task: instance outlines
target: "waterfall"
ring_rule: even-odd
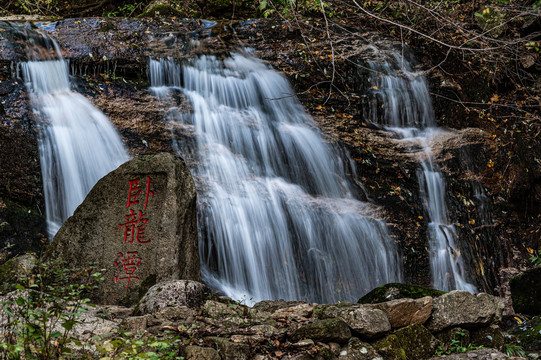
[[[401,264],[394,243],[388,234],[386,223],[378,218],[373,206],[357,200],[357,189],[348,181],[344,161],[332,147],[324,142],[312,119],[306,114],[285,78],[258,60],[234,53],[224,61],[211,56],[203,56],[182,67],[170,59],[150,59],[150,75],[154,92],[162,97],[169,91],[181,91],[192,103],[193,113],[188,115],[170,110],[168,120],[173,128],[195,135],[194,141],[182,141],[175,129],[173,133],[177,149],[184,149],[182,156],[189,157],[199,190],[200,254],[205,282],[236,299],[249,298],[253,301],[278,298],[321,302],[354,301],[375,287],[390,282],[401,282]]]
[[[50,38],[44,43],[52,43],[57,59],[42,61],[35,59],[21,64],[23,75],[37,119],[37,126],[39,134],[39,149],[45,199],[48,234],[50,238],[54,236],[62,224],[75,210],[98,180],[127,160],[128,156],[116,131],[104,114],[97,109],[83,96],[71,90],[67,62],[63,60],[56,42]]]
[[[370,81],[372,86],[373,100],[368,105],[365,114],[370,120],[385,126],[388,130],[396,132],[405,141],[419,143],[424,151],[417,174],[420,187],[420,196],[429,221],[427,229],[433,287],[445,291],[456,289],[477,292],[476,287],[467,281],[467,272],[463,257],[457,245],[457,232],[454,225],[450,223],[445,198],[446,187],[444,179],[435,162],[430,144],[431,138],[445,131],[436,127],[435,117],[425,77],[414,72],[411,65],[406,59],[395,54],[391,61],[383,63],[374,62],[369,64],[371,70]]]

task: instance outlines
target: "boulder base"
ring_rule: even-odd
[[[194,182],[183,160],[171,154],[162,153],[156,155],[142,156],[127,162],[100,180],[70,218],[61,227],[49,246],[46,257],[60,259],[77,266],[92,264],[103,273],[105,279],[94,293],[92,300],[97,303],[134,305],[152,285],[161,281],[181,279],[201,281],[198,251],[198,242],[196,220],[196,195]]]

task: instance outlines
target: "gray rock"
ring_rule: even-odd
[[[137,306],[137,313],[142,314],[155,314],[169,307],[174,307],[185,306],[191,308],[199,307],[211,294],[211,290],[206,285],[196,281],[186,280],[173,280],[159,283],[151,287],[141,300]]]
[[[220,360],[220,357],[218,353],[215,349],[209,347],[191,346],[187,346],[183,351],[183,355],[185,360]]]
[[[171,321],[188,320],[192,320],[195,318],[196,312],[195,310],[191,309],[186,306],[176,306],[172,307],[167,307],[163,309],[154,315],[159,319]]]
[[[196,196],[194,183],[187,167],[180,158],[168,153],[162,153],[157,155],[139,157],[124,164],[100,180],[72,216],[63,225],[48,247],[46,257],[63,260],[71,264],[85,265],[91,262],[99,269],[107,269],[104,273],[105,279],[93,295],[93,302],[122,305],[134,305],[154,283],[168,280],[183,279],[201,281],[200,275],[196,221]]]
[[[321,318],[337,318],[341,319],[356,333],[364,337],[371,338],[377,337],[391,330],[391,325],[386,314],[381,310],[373,308],[369,305],[347,304],[341,304],[337,305],[324,305],[317,308],[318,316]]]
[[[300,301],[286,301],[281,299],[279,300],[266,300],[258,302],[253,305],[253,308],[260,311],[264,311],[269,313],[273,313],[280,309],[290,308],[304,303]]]
[[[426,325],[429,330],[433,332],[438,332],[451,327],[458,327],[473,328],[486,326],[501,320],[504,307],[503,302],[498,298],[484,293],[473,295],[466,291],[452,291],[434,299],[434,309],[431,317]]]
[[[216,346],[220,355],[223,360],[248,360],[250,356],[250,346],[246,344],[232,342],[227,339],[218,337],[208,337],[203,340],[204,344],[210,345],[212,344]]]
[[[430,360],[472,360],[470,359],[479,360],[506,360],[510,358],[499,351],[492,349],[482,349],[480,350],[476,350],[465,353],[455,353],[447,355],[437,356],[430,358]]]
[[[282,319],[297,321],[305,321],[309,319],[313,314],[314,306],[309,304],[298,304],[298,305],[291,307],[279,309],[272,313],[271,318],[275,320]]]
[[[348,341],[351,337],[351,332],[349,326],[341,319],[334,318],[332,319],[327,319],[314,322],[294,330],[290,337],[291,342],[297,342],[301,340],[308,339],[315,341],[320,341],[326,343],[331,342],[335,342],[342,344]]]

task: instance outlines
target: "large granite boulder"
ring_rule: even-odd
[[[514,310],[519,313],[531,315],[541,315],[541,267],[535,267],[537,268],[529,269],[522,274],[511,279],[510,284],[512,303]]]
[[[138,301],[152,285],[162,281],[179,279],[201,281],[196,220],[196,195],[194,182],[183,160],[171,154],[163,153],[155,155],[142,156],[127,162],[100,180],[70,218],[63,225],[50,244],[46,254],[46,258],[57,258],[78,266],[84,266],[90,262],[98,269],[104,269],[104,280],[93,294],[93,302],[110,304],[132,305]]]
[[[461,291],[455,290],[441,296],[433,299],[433,312],[429,320],[426,325],[429,330],[433,332],[438,332],[451,327],[478,328],[495,323],[501,320],[504,306],[503,302],[497,297],[484,293],[474,295],[466,291]]]

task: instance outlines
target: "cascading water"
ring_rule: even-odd
[[[369,64],[372,71],[371,79],[372,87],[375,91],[375,99],[367,107],[368,111],[367,115],[370,120],[385,126],[390,130],[396,132],[405,141],[415,142],[420,144],[424,150],[418,172],[418,178],[420,186],[420,193],[424,208],[429,220],[427,232],[430,252],[430,263],[434,288],[447,291],[455,289],[465,290],[476,293],[476,288],[468,282],[464,260],[457,245],[457,233],[455,227],[450,223],[445,198],[446,185],[442,175],[434,161],[434,157],[429,143],[433,137],[444,132],[436,127],[432,105],[425,78],[421,75],[414,73],[410,64],[405,58],[395,55],[393,62]],[[382,105],[383,113],[379,110]]]
[[[62,59],[57,45],[51,38],[43,42],[53,44],[52,50],[56,53],[56,60],[30,61],[21,64],[23,74],[38,121],[40,159],[42,172],[46,205],[46,214],[49,237],[52,238],[66,219],[72,214],[98,180],[127,160],[128,156],[117,133],[104,114],[97,109],[83,96],[70,90],[70,85],[67,62]]]
[[[393,242],[389,237],[385,222],[375,219],[373,207],[355,199],[355,189],[346,179],[346,172],[338,155],[325,143],[295,96],[286,79],[257,60],[237,54],[224,60],[204,56],[181,68],[170,59],[150,60],[150,73],[155,94],[163,96],[167,90],[175,87],[183,92],[193,105],[193,114],[188,116],[172,111],[168,121],[196,133],[191,151],[194,174],[202,190],[199,197],[201,237],[200,248],[204,278],[207,283],[234,298],[251,297],[255,300],[282,298],[321,302],[333,302],[339,300],[355,301],[363,294],[377,286],[401,280],[401,265]]]

